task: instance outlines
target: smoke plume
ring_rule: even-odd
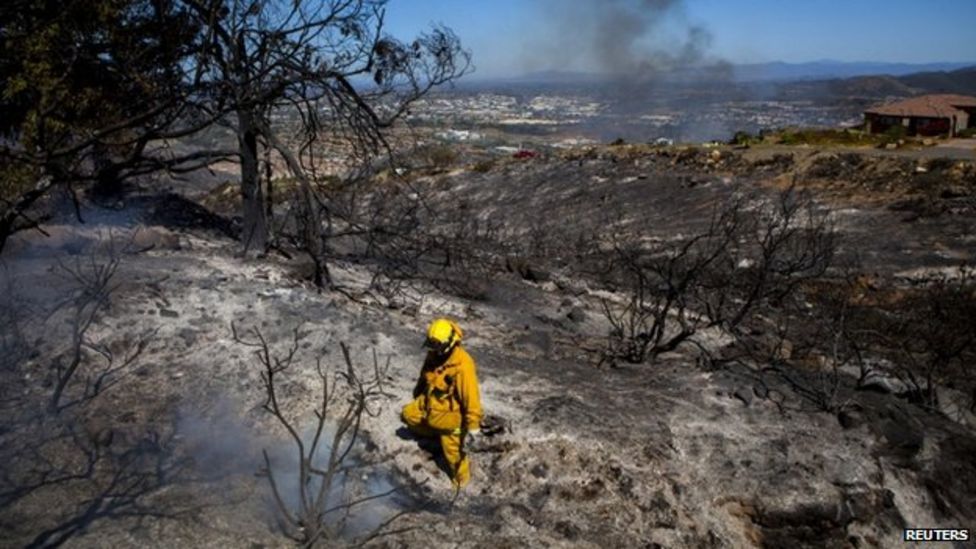
[[[617,80],[640,83],[662,78],[686,78],[693,70],[697,76],[713,77],[726,71],[727,64],[707,55],[713,37],[705,27],[688,22],[682,2],[677,0],[584,0],[569,2],[558,0],[538,0],[541,14],[538,26],[523,45],[526,70],[552,69],[591,72]]]

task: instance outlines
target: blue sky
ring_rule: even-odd
[[[702,27],[710,37],[704,48],[704,57],[740,63],[771,61],[802,62],[820,60],[904,62],[976,62],[976,0],[689,0],[678,3],[657,19],[635,44],[640,48],[668,48],[680,43],[690,27]],[[601,59],[586,52],[587,46],[573,41],[574,25],[587,26],[605,6],[618,5],[635,15],[646,0],[390,0],[387,11],[388,30],[396,37],[409,38],[432,23],[442,23],[454,29],[474,55],[478,77],[499,76],[537,70],[600,70]],[[550,24],[553,20],[561,21],[554,29]],[[588,30],[579,28],[581,36]]]

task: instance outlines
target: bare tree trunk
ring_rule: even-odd
[[[270,145],[275,148],[285,161],[293,175],[299,180],[301,192],[300,226],[304,246],[314,265],[314,283],[320,288],[332,283],[331,277],[324,257],[321,231],[322,227],[322,221],[312,183],[303,169],[299,161],[288,147],[280,141],[275,133],[267,124],[262,124],[262,133]]]
[[[331,285],[331,278],[323,254],[323,250],[321,230],[321,221],[314,192],[308,179],[303,173],[300,178],[302,195],[302,209],[303,225],[302,230],[306,248],[313,261],[315,269],[314,274],[314,282],[317,288],[321,288],[327,283]]]
[[[242,239],[245,254],[252,251],[262,255],[267,249],[268,239],[267,219],[262,189],[260,184],[257,139],[257,114],[247,110],[239,110],[238,115],[238,134],[241,163],[241,191],[243,206],[243,226]]]
[[[272,148],[266,139],[262,144],[264,151],[265,186],[266,194],[266,217],[269,221],[273,220],[274,195],[273,182],[273,174],[271,154]],[[274,234],[270,236],[274,240]]]

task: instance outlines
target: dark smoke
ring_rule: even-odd
[[[661,80],[686,80],[690,78],[724,79],[730,74],[729,64],[708,56],[713,37],[706,28],[690,23],[686,18],[683,2],[676,0],[580,0],[569,2],[558,0],[539,0],[543,18],[524,46],[524,59],[529,70],[550,69],[592,72],[616,81],[644,84]]]

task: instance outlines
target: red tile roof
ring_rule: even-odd
[[[960,107],[976,108],[976,97],[951,94],[936,94],[920,96],[875,107],[864,111],[867,113],[888,116],[948,118],[955,114],[960,114]]]

